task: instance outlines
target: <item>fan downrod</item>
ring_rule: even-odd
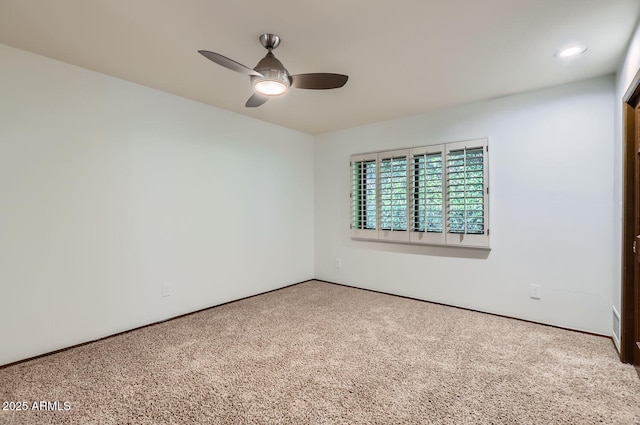
[[[263,46],[270,51],[277,48],[279,46],[280,42],[281,41],[279,36],[274,34],[264,33],[259,38],[260,41]]]

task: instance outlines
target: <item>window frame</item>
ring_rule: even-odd
[[[489,169],[488,138],[470,140],[409,148],[383,151],[352,155],[350,160],[351,178],[350,200],[351,230],[351,238],[355,240],[367,240],[424,245],[447,246],[490,249]],[[483,234],[467,232],[468,209],[464,209],[465,224],[463,233],[451,232],[451,210],[452,200],[450,189],[449,157],[451,152],[463,150],[466,165],[466,151],[482,149],[482,216]],[[416,158],[440,153],[442,170],[441,178],[442,214],[442,232],[427,232],[427,221],[426,194],[425,197],[425,230],[416,230],[416,195],[422,188],[417,184],[415,163]],[[385,230],[381,228],[382,222],[381,164],[385,159],[406,157],[406,230]],[[354,228],[357,201],[354,197],[354,164],[367,161],[376,161],[376,191],[375,195],[376,211],[376,229],[364,229]],[[465,168],[465,196],[467,192],[466,173],[470,171]]]

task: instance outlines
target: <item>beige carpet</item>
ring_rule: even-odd
[[[320,282],[308,282],[2,369],[0,369],[0,401],[27,401],[28,411],[0,411],[0,424],[245,424],[249,423],[322,424],[640,424],[640,380],[631,366],[620,363],[610,339]],[[32,411],[33,401],[58,401],[58,411]]]

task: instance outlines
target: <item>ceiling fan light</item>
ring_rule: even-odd
[[[256,71],[260,73],[260,76],[251,76],[251,82],[256,92],[268,96],[276,96],[281,95],[287,92],[290,85],[289,75],[286,70],[270,69],[261,69],[256,66]]]
[[[275,96],[283,94],[287,91],[288,87],[287,85],[280,81],[272,80],[261,80],[256,83],[254,87],[256,91],[264,95],[271,96]]]

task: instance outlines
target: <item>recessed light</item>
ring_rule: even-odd
[[[588,48],[584,45],[574,44],[561,49],[556,52],[555,56],[561,59],[564,59],[577,56],[586,52]]]

